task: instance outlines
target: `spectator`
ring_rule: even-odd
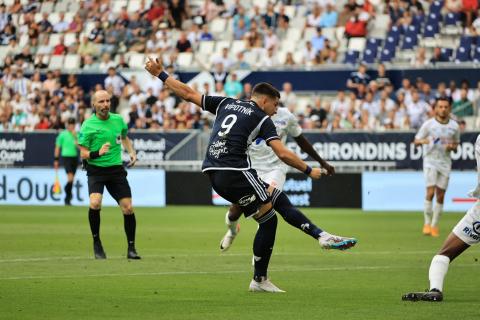
[[[471,116],[475,115],[474,114],[474,110],[472,102],[467,97],[468,93],[467,89],[463,88],[460,91],[460,99],[454,102],[452,106],[452,114],[456,116],[457,118],[461,118]]]
[[[180,35],[176,45],[176,50],[177,48],[178,52],[191,52],[192,50],[192,46],[190,42],[187,38],[185,33],[183,31]],[[178,0],[174,0],[176,1]]]
[[[274,67],[279,65],[279,62],[277,57],[273,48],[269,48],[267,51],[267,54],[262,56],[259,66],[269,68]]]
[[[243,90],[243,87],[241,83],[237,78],[237,74],[233,72],[234,73],[231,73],[230,79],[226,81],[224,88],[225,94],[230,97],[239,98]]]
[[[449,61],[447,57],[443,55],[440,47],[435,47],[433,53],[432,57],[430,59],[430,63],[435,65],[436,63],[441,62],[447,62]]]
[[[236,59],[231,67],[232,69],[247,70],[251,68],[250,64],[246,61],[245,60],[243,51],[241,51],[237,53],[237,55]]]
[[[69,23],[65,21],[65,14],[64,12],[60,12],[59,15],[59,20],[53,27],[53,32],[58,33],[62,33],[66,32],[69,28]]]
[[[321,98],[319,97],[315,97],[314,102],[313,108],[311,110],[308,116],[312,124],[312,128],[325,128],[327,124],[327,120],[328,112],[324,107],[323,109]]]
[[[406,109],[409,119],[411,129],[418,129],[423,123],[426,119],[431,110],[430,106],[424,101],[420,99],[419,93],[414,89],[412,93],[412,98],[411,102],[406,104],[407,109]]]
[[[366,22],[360,19],[359,14],[355,13],[346,24],[345,27],[345,34],[347,38],[358,37],[365,37],[367,32],[366,26]]]
[[[103,53],[101,59],[101,61],[99,65],[99,68],[101,72],[108,72],[109,69],[115,67],[115,62],[111,60],[111,57],[109,53]]]
[[[347,119],[348,116],[351,103],[349,99],[346,98],[345,93],[343,90],[338,90],[336,98],[332,101],[331,105],[331,109],[332,113],[341,115],[341,119]]]
[[[315,54],[317,54],[323,50],[325,45],[325,38],[322,34],[322,29],[321,27],[317,27],[316,31],[317,31],[316,35],[312,37],[311,42],[313,48],[315,52]]]
[[[429,64],[430,61],[429,60],[426,55],[426,51],[424,47],[419,47],[415,56],[412,60],[411,63],[412,66],[417,67],[424,67]]]
[[[244,31],[250,30],[251,26],[251,22],[250,17],[246,15],[244,7],[240,5],[241,6],[238,6],[237,14],[233,17],[233,27],[234,33],[235,35],[239,34],[238,29],[246,30]],[[236,40],[240,40],[242,37],[239,38],[235,37]],[[243,32],[244,35],[247,32]],[[242,22],[239,21],[241,20]]]
[[[94,28],[93,28],[88,36],[88,39],[93,42],[97,44],[101,44],[104,42],[105,38],[105,32],[102,26],[102,24],[100,20],[96,20],[95,23]]]
[[[263,20],[268,28],[276,28],[278,21],[278,12],[277,14],[274,10],[274,5],[272,2],[268,2],[266,10],[266,12],[263,16]]]
[[[313,8],[311,13],[307,16],[306,26],[304,27],[308,28],[310,27],[312,28],[316,28],[320,26],[322,11],[320,6],[317,5],[319,4],[315,4]]]
[[[338,14],[335,10],[335,8],[332,4],[328,3],[326,7],[326,9],[322,14],[319,21],[319,26],[323,28],[331,28],[337,26]]]
[[[316,56],[316,52],[312,45],[313,44],[309,41],[307,41],[304,49],[303,48],[302,64],[307,65],[311,65]]]
[[[125,86],[125,82],[117,73],[115,69],[116,68],[112,66],[108,68],[108,76],[105,78],[104,83],[104,87],[107,88],[108,86],[112,86],[114,95],[118,97],[120,97],[122,93],[123,87]]]
[[[214,70],[212,73],[212,75],[214,79],[215,82],[220,82],[225,83],[228,75],[228,72],[226,71],[225,70],[222,62],[217,62],[215,65]]]
[[[380,63],[377,68],[377,78],[374,80],[376,81],[379,88],[380,89],[382,89],[388,85],[392,84],[389,78],[386,74],[386,69],[384,64]]]
[[[54,46],[52,54],[55,55],[65,55],[67,52],[67,48],[64,42],[64,37],[62,34],[59,39],[59,43]]]
[[[154,0],[152,3],[150,8],[147,13],[146,18],[146,19],[152,23],[153,21],[158,20],[159,20],[164,17],[166,9],[163,3],[163,1],[159,0]]]
[[[234,63],[234,62],[229,56],[230,51],[228,47],[224,47],[223,49],[222,47],[221,55],[219,56],[213,56],[212,60],[212,64],[215,66],[220,63],[222,66],[226,71],[230,70],[230,69]]]
[[[42,15],[42,19],[39,23],[39,31],[44,34],[46,33],[48,34],[53,32],[53,26],[48,19],[49,14],[46,12],[45,11]]]
[[[171,28],[180,29],[182,28],[182,24],[184,20],[188,18],[188,13],[186,7],[186,1],[184,0],[168,0],[168,18],[169,24]]]
[[[79,46],[77,53],[83,58],[87,55],[94,55],[98,54],[98,49],[97,45],[93,42],[89,40],[88,36],[84,36]]]
[[[269,50],[271,48],[275,51],[277,48],[279,44],[279,41],[277,36],[274,32],[273,28],[269,28],[266,33],[264,37],[264,45],[265,49]]]
[[[202,41],[213,41],[214,39],[213,35],[209,31],[208,24],[204,24],[202,27],[202,30],[200,34],[199,40]]]
[[[362,65],[361,63],[357,72],[352,72],[347,82],[347,88],[351,89],[354,93],[358,93],[360,85],[361,86],[362,85],[366,86],[370,81],[370,76],[366,73],[367,69],[366,65],[362,63]]]
[[[282,88],[283,89],[280,93],[280,103],[285,107],[286,107],[292,104],[295,104],[297,99],[296,95],[293,91],[292,84],[289,82],[284,82]]]
[[[292,52],[287,52],[285,60],[283,64],[284,66],[291,67],[296,66],[296,63],[293,56]]]
[[[249,29],[246,24],[245,19],[244,17],[239,17],[236,23],[235,25],[234,23],[234,31],[233,29],[234,35],[234,39],[236,40],[240,40],[244,39],[244,38],[247,33]]]

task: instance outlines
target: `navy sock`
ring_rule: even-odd
[[[256,234],[253,245],[254,261],[254,279],[260,282],[262,279],[267,277],[267,271],[275,240],[276,231],[277,225],[277,218],[275,214],[275,210],[273,208],[263,216],[258,219],[259,227]]]
[[[324,231],[319,228],[314,224],[299,210],[293,206],[285,193],[275,188],[272,194],[272,199],[273,205],[275,209],[282,217],[286,222],[295,227],[301,230],[312,237],[318,240],[320,233]]]
[[[136,219],[134,213],[128,215],[124,215],[124,228],[128,243],[129,246],[134,246],[135,239],[136,225]]]
[[[89,208],[89,215],[88,213],[90,227],[91,231],[94,241],[100,241],[99,231],[100,229],[100,209],[95,209]]]

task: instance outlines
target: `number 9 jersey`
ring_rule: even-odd
[[[267,114],[254,102],[224,97],[210,96],[203,95],[201,108],[217,115],[213,127],[202,168],[203,172],[210,170],[232,170],[241,171],[251,169],[251,163],[247,151],[250,144],[258,138],[264,139],[267,144],[274,139],[279,139],[275,125]]]

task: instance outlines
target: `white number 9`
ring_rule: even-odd
[[[226,130],[222,130],[218,132],[218,134],[221,138],[222,137],[228,134],[237,120],[237,116],[232,114],[230,115],[228,115],[221,124],[221,128]]]

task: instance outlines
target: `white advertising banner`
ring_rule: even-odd
[[[423,172],[366,172],[362,174],[362,206],[363,210],[406,211],[423,211],[426,188],[425,185]],[[477,173],[473,171],[451,172],[449,183],[444,202],[444,210],[460,212],[468,210],[475,203],[476,199],[468,198],[467,194],[469,190],[474,189],[477,183]]]
[[[57,194],[53,193],[52,188],[55,181],[55,173],[53,169],[32,169],[28,168],[18,169],[0,169],[0,205],[64,205],[65,194],[63,190],[67,179],[65,172],[59,169],[59,178],[62,188],[61,193]],[[165,206],[165,171],[158,169],[154,170],[148,169],[129,169],[127,178],[132,192],[133,205],[137,207],[144,206],[161,207]],[[89,202],[88,186],[86,172],[79,169],[75,177],[72,193],[73,194],[72,205],[88,206]],[[117,206],[116,202],[109,194],[105,188],[103,203],[104,206]]]

